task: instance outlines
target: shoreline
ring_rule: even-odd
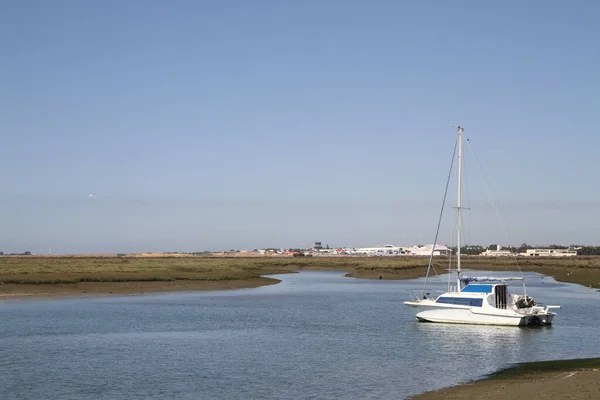
[[[582,358],[584,359],[560,360],[525,363],[520,363],[492,374],[482,379],[409,397],[413,400],[440,400],[444,399],[471,400],[484,399],[497,400],[509,398],[521,398],[536,399],[559,398],[563,399],[596,398],[600,392],[600,358]]]
[[[294,258],[290,257],[264,258],[157,257],[141,259],[122,257],[0,257],[0,302],[105,296],[140,295],[155,293],[244,289],[276,284],[281,280],[263,276],[307,270],[344,272],[348,277],[366,279],[399,280],[424,277],[427,269],[427,259],[423,258]],[[582,366],[588,358],[569,363],[554,360],[554,367],[550,369],[540,363],[521,364],[480,380],[417,395],[410,398],[429,400],[452,398],[457,399],[503,399],[507,396],[538,398],[554,397],[565,398],[592,397],[600,392],[600,359],[595,359],[598,367]],[[540,259],[523,261],[519,267],[523,271],[537,272],[560,281],[598,288],[600,284],[600,257],[572,260],[556,260]],[[498,271],[506,268],[503,260],[474,258],[467,258],[464,267],[470,269]],[[448,259],[433,264],[438,271],[443,271]],[[507,371],[518,371],[513,377]]]
[[[220,290],[250,288],[277,283],[278,281],[263,276],[304,270],[343,271],[349,277],[366,279],[397,280],[420,278],[426,275],[428,259],[424,257],[235,257],[230,258],[197,256],[184,257],[54,256],[1,256],[0,261],[0,300],[23,298],[86,295],[97,295],[140,294],[158,292],[203,290]],[[513,268],[553,277],[557,281],[572,283],[588,287],[600,288],[600,257],[579,257],[575,259],[532,259],[522,260]],[[466,257],[463,263],[465,269],[496,271],[510,268],[506,261],[496,258]],[[434,263],[436,271],[445,271],[447,259],[441,258]]]
[[[260,277],[256,278],[219,280],[185,280],[161,281],[100,282],[59,283],[55,284],[6,284],[0,285],[0,302],[8,300],[21,300],[28,299],[33,300],[55,298],[65,298],[86,296],[109,296],[132,295],[142,295],[146,294],[191,291],[207,291],[243,289],[259,287],[277,284],[281,281],[273,278]]]

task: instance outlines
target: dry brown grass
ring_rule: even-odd
[[[32,285],[137,282],[209,282],[256,279],[263,275],[308,269],[348,271],[349,276],[376,279],[407,279],[425,276],[428,257],[263,257],[233,258],[196,256],[129,257],[105,256],[50,257],[46,256],[23,256],[19,257],[0,257],[0,295],[3,291],[3,285]],[[524,258],[518,259],[472,257],[464,257],[464,267],[483,270],[513,270],[533,271],[552,276],[559,280],[600,288],[600,257],[554,258]],[[433,264],[440,274],[448,267],[448,258],[437,258]]]
[[[0,259],[0,281],[6,283],[30,284],[89,282],[159,281],[188,280],[219,280],[255,278],[265,273],[286,272],[275,268],[266,268],[244,260],[240,261],[210,259],[203,257],[157,257],[145,258],[111,257],[5,257]]]

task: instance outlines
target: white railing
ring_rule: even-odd
[[[433,300],[437,298],[439,294],[445,293],[444,291],[436,290],[413,289],[409,289],[408,292],[409,293],[410,301],[419,301],[425,299]],[[432,294],[435,293],[437,294]]]

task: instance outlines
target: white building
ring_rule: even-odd
[[[570,249],[527,249],[525,253],[519,253],[520,256],[525,256],[546,257],[570,257],[577,256],[577,251]]]
[[[339,253],[338,249],[332,248],[322,248],[320,249],[313,249],[313,253],[311,254],[318,255],[338,255]]]
[[[420,245],[409,247],[404,247],[389,244],[381,246],[358,248],[351,247],[341,248],[332,248],[328,249],[318,248],[313,248],[311,253],[314,255],[327,255],[331,256],[340,255],[369,256],[395,256],[408,255],[427,256],[431,255],[433,244]],[[452,254],[452,250],[446,246],[441,244],[436,244],[434,254],[436,256],[446,256]]]
[[[401,246],[387,245],[383,246],[372,247],[366,248],[348,248],[344,249],[346,254],[357,255],[380,256],[400,255],[403,254]]]
[[[496,250],[488,249],[479,255],[484,256],[491,256],[495,257],[502,256],[511,256],[514,254],[509,250],[501,250],[500,246],[498,244]]]
[[[408,255],[427,256],[431,255],[434,244],[426,244],[425,245],[421,245],[403,248],[404,252]],[[447,256],[452,254],[452,250],[446,246],[441,244],[436,244],[433,255],[436,256]]]

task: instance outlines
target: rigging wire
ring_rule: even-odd
[[[447,291],[451,291],[451,281],[452,267],[453,255],[451,251],[449,256],[448,263],[448,272]],[[457,222],[455,219],[454,222],[451,228],[450,237],[450,243],[454,244],[455,243],[454,234],[456,231]]]
[[[452,171],[456,154],[456,150],[458,145],[458,136],[454,148],[446,183],[443,199],[441,207],[435,236],[430,257],[424,284],[423,291],[425,291],[430,270],[432,268],[432,264],[435,248],[438,238],[441,222],[446,201]]]
[[[482,167],[470,141],[467,139],[468,146],[471,152],[472,156],[480,170],[490,199],[498,220],[504,236],[505,241],[508,243],[509,241],[508,234],[504,223],[507,219],[502,209],[499,204],[495,199],[494,193]],[[512,256],[519,271],[522,276],[522,271],[519,264],[517,257],[512,250],[512,248],[510,248]],[[524,289],[525,289],[525,285],[523,280]],[[526,295],[526,292],[523,293]]]
[[[467,158],[463,158],[463,175],[465,183],[465,187],[467,196],[467,206],[465,209],[468,211],[467,216],[468,222],[467,239],[465,245],[466,247],[472,243],[471,241],[472,233],[471,235],[472,229],[471,207],[469,187],[468,174],[466,173],[467,169]],[[466,138],[466,141],[469,142],[469,138]]]
[[[449,256],[448,265],[447,290],[448,292],[452,291],[451,282],[452,282],[453,262],[456,266],[457,271],[457,252],[451,252]],[[450,242],[452,246],[456,246],[458,248],[457,238],[458,226],[458,222],[457,218],[453,218],[450,228]],[[456,193],[456,197],[453,200],[453,208],[457,208],[454,205],[457,204],[458,193]]]

